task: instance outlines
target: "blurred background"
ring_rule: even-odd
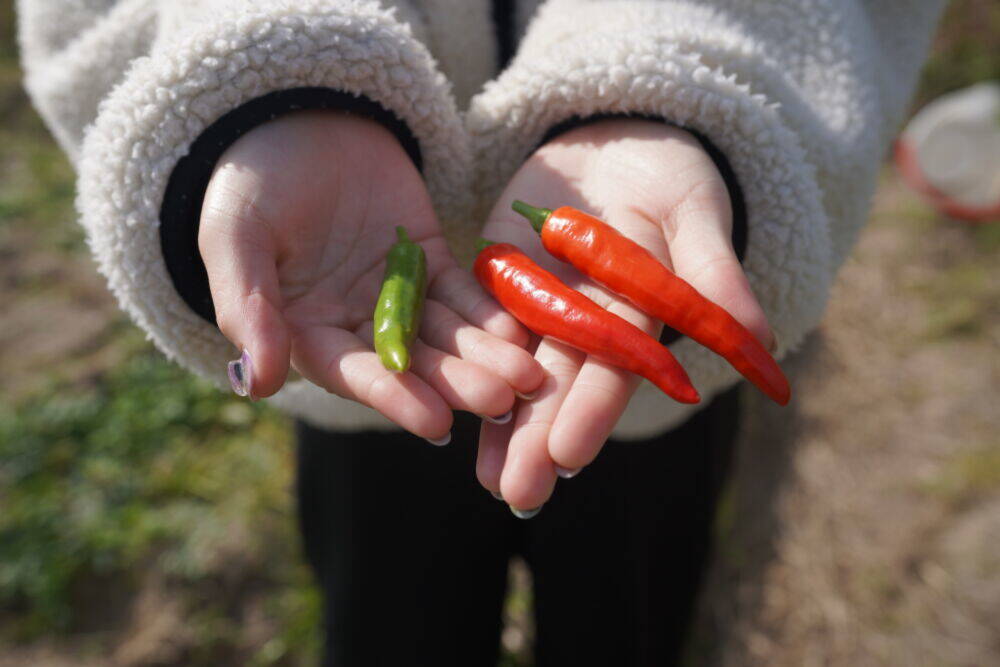
[[[301,558],[291,502],[292,465],[290,423],[276,412],[216,391],[164,361],[117,310],[89,256],[73,210],[73,172],[33,111],[20,84],[12,0],[0,2],[0,666],[172,665],[308,665],[318,659],[320,603]],[[887,164],[873,207],[871,223],[841,274],[824,324],[790,368],[799,399],[783,415],[783,431],[759,433],[771,407],[747,395],[748,426],[733,482],[717,522],[718,552],[689,652],[691,665],[1000,665],[1000,224],[973,225],[943,218],[905,187]],[[914,106],[977,81],[1000,78],[1000,4],[992,0],[955,0],[940,27]],[[530,666],[530,576],[515,562],[504,639],[504,666]]]

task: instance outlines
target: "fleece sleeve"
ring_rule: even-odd
[[[943,2],[938,0],[708,0],[549,0],[536,9],[512,64],[473,100],[467,120],[479,169],[477,200],[489,203],[550,128],[571,118],[608,114],[654,116],[701,133],[726,156],[742,189],[747,209],[748,247],[743,266],[777,336],[779,357],[796,348],[821,319],[833,275],[846,256],[867,213],[881,159],[904,112]],[[635,438],[680,422],[691,410],[661,399],[644,385],[631,404],[615,435]],[[671,346],[704,396],[712,396],[739,378],[723,360],[685,338]]]
[[[426,182],[447,233],[463,209],[471,166],[469,143],[447,81],[422,40],[428,32],[421,13],[404,0],[394,3],[359,0],[189,0],[135,1],[67,0],[63,3],[22,1],[21,29],[29,87],[36,104],[73,157],[78,173],[78,209],[96,260],[121,306],[170,358],[224,386],[226,361],[234,354],[231,344],[179,294],[161,248],[162,204],[176,168],[206,136],[223,118],[249,118],[265,99],[269,114],[277,114],[273,104],[286,100],[297,109],[307,100],[355,97],[373,106],[412,136]],[[58,6],[88,6],[71,34],[48,35],[43,28]],[[316,411],[332,415],[339,408],[312,396]],[[66,62],[76,66],[56,83],[50,80]],[[304,387],[290,387],[285,393],[301,404]]]

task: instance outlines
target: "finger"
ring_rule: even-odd
[[[552,427],[548,443],[549,455],[563,476],[571,476],[594,460],[604,445],[627,406],[629,400],[639,383],[639,378],[591,358],[582,367],[568,394]]]
[[[673,230],[669,245],[670,256],[676,273],[707,298],[723,308],[746,327],[768,350],[773,347],[775,339],[762,309],[732,247],[730,213],[728,206],[702,202],[694,197],[690,202],[686,202],[672,211],[672,220],[666,223],[668,228]]]
[[[292,353],[294,366],[304,377],[330,392],[373,408],[403,428],[423,438],[439,441],[445,439],[449,434],[452,422],[452,411],[439,394],[413,373],[395,373],[384,368],[378,357],[364,341],[355,334],[339,328],[316,326],[295,333]]]
[[[284,383],[289,369],[290,339],[282,312],[275,257],[275,249],[266,225],[254,217],[245,200],[213,182],[206,191],[199,231],[199,249],[206,268],[218,326],[224,335],[238,348],[245,351],[242,373],[247,381],[241,390],[234,382],[234,389],[253,398],[267,397],[278,391]]]
[[[437,275],[429,288],[428,294],[430,298],[437,300],[458,314],[467,322],[504,340],[523,348],[528,344],[530,333],[483,290],[472,275],[455,264]]]
[[[512,420],[505,424],[494,424],[484,421],[481,426],[477,462],[477,478],[483,486],[499,499],[503,499],[500,489],[500,480],[506,458],[507,448],[512,434],[518,408],[523,403],[517,402],[513,410]],[[533,335],[528,344],[528,351],[534,354],[543,339]],[[523,397],[524,400],[535,400],[537,393],[529,397]]]
[[[460,315],[435,300],[428,300],[425,305],[424,315],[419,336],[424,342],[433,347],[489,370],[502,379],[520,394],[528,394],[536,390],[543,380],[542,370],[530,353],[523,348],[492,335],[462,319]]]
[[[507,446],[514,428],[513,421],[500,425],[490,423],[484,420],[481,425],[476,468],[476,474],[480,484],[494,495],[502,497],[500,493],[500,479],[506,457]]]
[[[462,410],[504,421],[510,420],[509,412],[512,408],[515,400],[514,392],[503,379],[480,366],[458,358],[417,340],[411,347],[411,371],[431,386],[453,409]],[[372,345],[374,325],[368,321],[358,332],[359,338]]]
[[[549,436],[548,446],[550,456],[556,465],[561,476],[573,476],[581,468],[591,463],[603,447],[641,381],[639,377],[588,356],[561,406]],[[630,304],[615,301],[607,309],[654,336],[658,335],[659,324]]]
[[[536,358],[545,371],[545,378],[536,399],[519,404],[515,424],[508,447],[500,482],[502,495],[513,509],[530,510],[540,507],[551,495],[556,479],[556,470],[548,452],[548,439],[551,427],[585,359],[584,353],[549,339],[543,339],[536,352]]]

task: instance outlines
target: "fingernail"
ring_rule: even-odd
[[[252,360],[247,350],[243,348],[240,359],[228,362],[227,370],[232,389],[239,396],[253,398],[252,394],[253,384]]]
[[[504,414],[498,417],[491,417],[487,415],[482,415],[482,418],[491,423],[494,424],[500,425],[508,423],[512,417],[512,411],[509,411]]]
[[[520,510],[510,506],[511,511],[517,518],[525,520],[530,519],[537,515],[543,507],[540,506],[533,509],[524,510]]]
[[[494,491],[490,491],[491,495],[496,499],[502,501],[503,501],[503,497],[501,493],[499,492]]]
[[[569,479],[575,477],[583,468],[570,469],[559,466],[555,466],[555,469],[559,477],[565,479]]]
[[[444,446],[450,443],[451,439],[451,433],[450,431],[441,438],[437,439],[426,438],[427,442],[431,443],[432,445],[439,446]]]
[[[537,391],[526,394],[518,392],[515,392],[516,396],[517,396],[523,400],[531,400],[535,399],[538,395],[538,391]]]

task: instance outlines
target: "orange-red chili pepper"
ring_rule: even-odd
[[[526,217],[540,234],[545,249],[556,258],[569,263],[599,284],[629,300],[643,311],[722,356],[738,371],[778,404],[785,405],[790,399],[789,383],[777,363],[759,341],[741,324],[725,310],[702,295],[693,287],[668,269],[648,251],[599,219],[568,206],[553,210],[538,208],[516,201],[512,208]]]
[[[697,403],[700,398],[683,368],[665,346],[626,320],[604,309],[582,294],[564,284],[555,276],[538,265],[513,244],[485,242],[475,261],[474,272],[481,285],[511,314],[537,335],[550,337],[581,350],[598,359],[646,378],[674,399],[683,403]]]

